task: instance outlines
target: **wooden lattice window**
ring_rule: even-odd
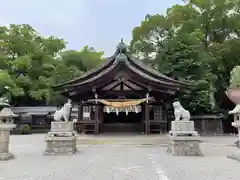
[[[91,118],[91,106],[83,106],[83,120],[90,120]]]
[[[154,109],[154,115],[153,119],[155,120],[159,120],[157,121],[162,120],[163,117],[162,108],[161,106],[155,106]]]

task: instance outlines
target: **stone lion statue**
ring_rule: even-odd
[[[59,110],[57,110],[54,114],[54,121],[61,121],[63,120],[67,122],[68,121],[69,121],[70,114],[72,106],[70,98],[67,103],[65,103],[63,107]]]
[[[240,114],[240,104],[237,104],[233,110],[229,111],[229,114]]]
[[[185,121],[189,121],[190,119],[190,113],[189,111],[184,109],[180,103],[181,102],[177,101],[173,103],[174,110],[175,120],[176,121],[184,120]]]

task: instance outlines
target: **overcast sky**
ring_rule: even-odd
[[[144,18],[146,14],[161,14],[165,13],[166,9],[177,3],[181,3],[181,0],[2,0],[0,8],[0,25],[17,24],[27,23],[34,27],[38,32],[45,36],[52,35],[63,38],[68,42],[67,47],[69,49],[74,49],[78,50],[87,45],[95,47],[98,50],[103,50],[106,55],[111,55],[114,53],[116,45],[122,37],[127,44],[130,40],[133,27],[138,26]]]

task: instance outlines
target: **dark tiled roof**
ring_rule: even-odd
[[[140,60],[139,60],[132,56],[130,56],[130,59],[136,64],[143,69],[149,72],[149,73],[154,75],[155,76],[162,77],[162,78],[170,81],[173,82],[179,83],[183,85],[190,85],[190,84],[179,81],[169,77],[161,73],[145,64]]]
[[[104,63],[99,66],[98,67],[91,70],[82,76],[70,81],[61,84],[55,87],[58,88],[62,88],[73,87],[81,85],[86,84],[95,80],[96,79],[100,78],[102,75],[107,73],[116,66],[117,63],[115,63],[119,54],[122,53],[127,57],[127,61],[124,62],[127,67],[136,73],[144,78],[148,79],[148,80],[153,82],[158,83],[165,85],[169,85],[181,87],[190,86],[190,84],[184,83],[169,77],[151,68],[134,57],[130,56],[126,51],[122,51],[118,49],[117,50],[114,55],[110,57],[105,59]]]
[[[54,86],[54,88],[56,88],[61,87],[68,84],[73,84],[81,80],[86,79],[91,75],[99,71],[100,71],[110,64],[114,58],[113,56],[111,57],[105,58],[103,63],[96,67],[83,74],[83,75],[72,80],[68,81],[64,83],[62,83],[58,85]]]

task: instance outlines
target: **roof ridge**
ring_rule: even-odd
[[[143,73],[146,74],[152,78],[156,79],[158,81],[164,81],[164,80],[169,83],[177,85],[184,86],[191,85],[186,83],[185,83],[167,76],[164,74],[152,68],[145,64],[140,60],[137,60],[137,58],[131,55],[127,52],[127,47],[125,43],[124,44],[123,39],[121,39],[121,42],[117,45],[116,50],[113,56],[108,57],[104,59],[104,63],[103,63],[98,66],[94,68],[93,68],[81,76],[74,79],[58,85],[53,88],[60,88],[64,86],[70,86],[76,84],[82,83],[89,79],[90,79],[97,75],[99,76],[100,73],[110,67],[117,62],[126,63],[124,64],[128,63],[132,64],[136,68]],[[99,72],[98,74],[96,73]]]

